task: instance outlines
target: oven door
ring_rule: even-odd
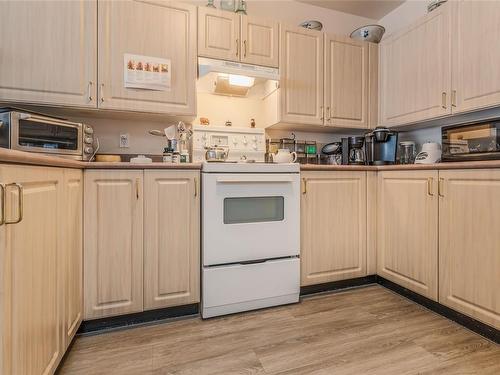
[[[276,258],[299,255],[300,241],[300,189],[299,174],[228,174],[220,173],[212,174],[204,173],[203,178],[203,210],[202,214],[203,262],[205,266],[226,264]]]
[[[82,155],[82,124],[71,122],[35,115],[17,112],[13,112],[11,118],[11,148],[18,150],[43,153],[81,157]]]

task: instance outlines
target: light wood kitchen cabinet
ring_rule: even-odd
[[[463,112],[500,105],[500,72],[498,68],[498,62],[500,58],[500,50],[497,36],[500,31],[500,2],[496,1],[452,1],[455,13],[453,19],[453,50],[452,103],[454,113]]]
[[[90,170],[85,172],[84,183],[85,200],[84,205],[84,277],[85,281],[84,316],[86,320],[143,311],[143,172],[136,170]]]
[[[387,171],[379,172],[377,192],[378,196],[377,243],[377,274],[389,280],[424,296],[437,301],[438,297],[438,198],[437,193],[438,171],[421,171],[413,170],[411,171]]]
[[[500,330],[500,250],[498,238],[498,229],[500,225],[500,170],[451,170],[439,172],[440,182],[439,217],[439,302],[496,328]]]
[[[343,171],[341,172],[302,172],[301,217],[301,285],[303,286],[365,276],[367,269],[367,207],[366,172]]]
[[[369,68],[369,43],[354,40],[347,37],[325,35],[325,125],[352,128],[368,128]]]
[[[0,12],[2,19],[0,26],[0,101],[65,106],[88,107],[96,107],[97,68],[96,64],[97,54],[97,1],[30,1],[0,1]]]
[[[281,122],[316,125],[324,125],[324,108],[323,97],[324,81],[323,77],[324,59],[324,34],[320,32],[303,28],[282,25],[281,30],[280,53],[280,78]]]
[[[200,301],[200,238],[198,234],[200,230],[200,197],[199,190],[200,176],[199,171],[151,171],[144,171],[145,188],[144,197],[144,310],[196,303]]]
[[[61,307],[62,289],[59,266],[62,249],[58,245],[62,220],[59,216],[63,185],[63,170],[58,168],[5,165],[0,165],[0,181],[5,184],[19,183],[19,186],[9,185],[5,187],[5,200],[6,208],[0,229],[0,317],[0,374],[53,374],[63,354],[61,327]]]
[[[63,298],[62,317],[63,327],[62,331],[63,337],[63,350],[67,349],[78,329],[83,318],[83,202],[83,171],[76,169],[68,169],[64,171],[62,204],[60,206],[61,232],[60,237],[62,241],[60,246],[61,262],[62,282],[60,287],[63,288]]]
[[[380,105],[380,124],[386,126],[393,126],[416,122],[451,114],[451,100],[450,96],[451,76],[451,2],[436,9],[409,27],[386,38],[380,44],[380,91],[379,95]]]
[[[196,111],[196,96],[195,89],[197,70],[196,41],[196,8],[188,4],[165,1],[104,1],[99,1],[98,47],[99,51],[98,61],[99,75],[99,108],[107,109],[165,113],[173,115],[194,115]],[[170,60],[171,85],[167,90],[148,90],[125,87],[124,72],[127,54],[139,55]]]
[[[279,23],[273,20],[262,19],[257,17],[242,15],[232,12],[204,7],[198,7],[198,56],[241,62],[258,65],[274,67],[278,67],[279,51]]]

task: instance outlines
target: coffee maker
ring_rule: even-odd
[[[396,158],[398,133],[387,128],[383,127],[378,127],[365,135],[365,145],[367,164],[372,165],[386,165],[395,164]]]
[[[361,136],[354,136],[350,137],[341,139],[342,143],[342,164],[361,165],[366,164],[366,160],[365,153],[363,146],[365,141],[365,138]]]

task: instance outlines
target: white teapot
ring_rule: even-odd
[[[285,148],[286,149],[279,149],[276,154],[270,154],[270,155],[272,162],[277,163],[293,163],[297,160],[297,156],[296,152],[290,152],[290,150]]]

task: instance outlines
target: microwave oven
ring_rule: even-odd
[[[4,108],[0,110],[0,147],[30,152],[35,152],[79,160],[89,160],[92,156],[94,152],[94,132],[92,127],[84,124],[38,114],[31,112],[27,112],[9,108]]]
[[[474,160],[472,161],[485,160],[500,159],[500,119],[487,121],[443,127],[441,131],[442,135],[442,161],[463,161]]]

